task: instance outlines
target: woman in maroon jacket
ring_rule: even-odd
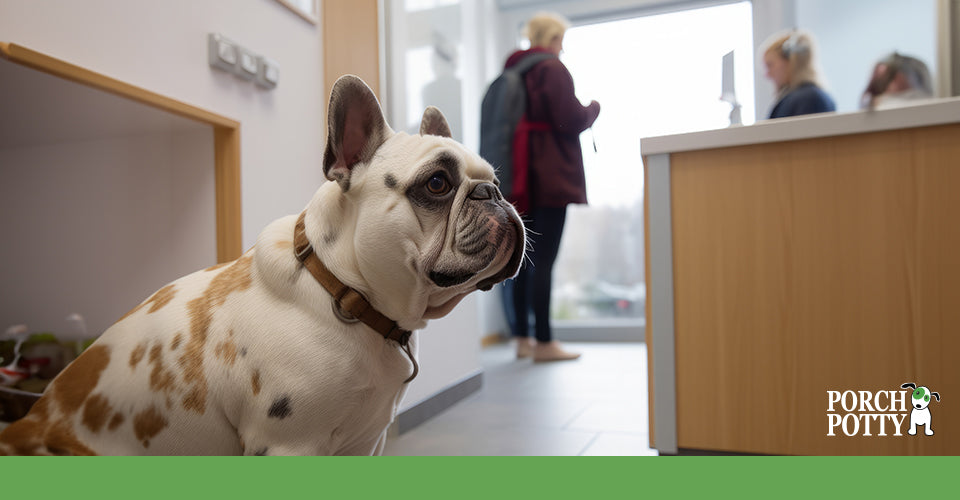
[[[533,356],[534,361],[551,361],[577,359],[579,354],[569,352],[553,339],[549,320],[552,271],[558,252],[568,203],[587,204],[583,159],[579,135],[593,124],[600,111],[600,104],[594,100],[585,108],[576,97],[572,76],[557,56],[538,63],[525,74],[527,97],[526,115],[518,128],[518,134],[524,134],[513,144],[520,145],[522,158],[527,160],[528,177],[525,210],[533,246],[531,254],[532,269],[525,265],[515,280],[513,303],[516,320],[517,354],[519,358]],[[558,15],[543,13],[533,17],[526,26],[526,34],[531,43],[531,49],[514,53],[507,59],[506,68],[514,65],[531,54],[547,52],[559,56],[562,50],[564,34],[570,24]],[[535,319],[535,343],[530,337],[527,311],[531,298]],[[532,296],[526,292],[532,287]]]

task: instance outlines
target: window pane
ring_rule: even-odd
[[[644,318],[643,219],[643,173],[639,138],[729,126],[730,104],[720,101],[722,60],[725,53],[735,51],[734,81],[745,124],[754,121],[752,23],[750,2],[740,3],[575,27],[566,32],[562,59],[574,77],[578,95],[584,103],[596,98],[603,106],[595,126],[581,136],[590,206],[569,206],[566,226],[554,275],[552,314],[554,320],[598,320],[612,318]]]

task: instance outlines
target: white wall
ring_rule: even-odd
[[[480,319],[479,292],[467,296],[447,317],[431,321],[427,328],[419,332],[419,340],[418,357],[421,371],[417,378],[412,381],[401,405],[401,411],[408,409],[442,391],[482,371],[479,352]]]
[[[16,43],[167,96],[241,121],[243,248],[251,247],[261,229],[273,219],[300,211],[323,180],[321,167],[326,99],[323,95],[321,30],[272,0],[175,0],[153,1],[102,0],[48,0],[42,1],[0,0],[0,40]],[[207,33],[217,32],[280,63],[280,83],[274,90],[265,91],[207,66]]]

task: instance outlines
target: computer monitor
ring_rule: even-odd
[[[734,73],[735,64],[734,61],[734,51],[730,51],[724,55],[722,59],[721,92],[720,100],[730,103],[732,107],[730,115],[730,125],[741,125],[740,105],[737,101],[735,88]]]

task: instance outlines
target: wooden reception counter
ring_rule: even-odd
[[[650,371],[650,445],[667,454],[696,450],[739,453],[820,455],[879,454],[960,455],[960,99],[953,98],[891,110],[798,117],[721,130],[643,139],[646,186],[647,341]],[[916,435],[909,435],[912,413],[913,389],[900,388],[907,382],[940,394],[929,402],[932,436],[921,425]]]

